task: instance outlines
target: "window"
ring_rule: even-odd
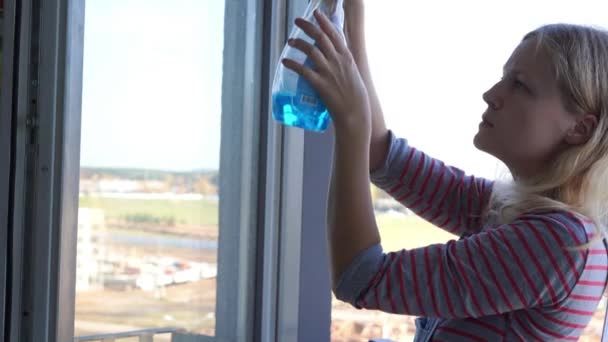
[[[255,34],[256,21],[238,22],[236,13],[251,14],[258,9],[245,1],[232,2],[183,0],[170,2],[132,0],[122,1],[88,1],[86,7],[83,78],[80,174],[74,334],[81,341],[93,340],[95,336],[127,337],[126,332],[142,330],[159,333],[157,338],[170,340],[170,333],[187,341],[214,337],[231,340],[250,333],[250,322],[255,244],[257,197],[256,169],[252,166],[258,155],[258,134],[253,134],[261,120],[256,107],[239,94],[245,82],[255,82],[246,66],[257,53],[257,45],[252,45],[252,52],[242,47],[250,36],[239,27],[248,25],[249,34]],[[232,39],[225,41],[224,32]]]
[[[288,7],[300,2],[250,0],[202,2],[185,0],[168,4],[146,1],[88,2],[85,10],[84,1],[32,0],[7,11],[16,16],[20,36],[10,43],[21,48],[11,81],[15,104],[8,103],[17,124],[2,126],[10,127],[16,152],[9,170],[15,184],[10,244],[11,286],[7,333],[10,341],[69,341],[92,341],[127,338],[132,335],[144,338],[167,331],[181,341],[234,341],[253,336],[292,336],[300,310],[281,298],[291,298],[301,279],[293,265],[300,262],[297,232],[279,233],[284,222],[299,222],[302,209],[296,182],[302,174],[302,132],[285,132],[277,125],[268,123],[267,104],[271,65],[267,52],[277,55],[284,43],[284,28]],[[292,187],[284,192],[284,181]]]
[[[186,1],[168,2],[130,1],[87,1],[85,17],[81,159],[77,269],[75,334],[79,336],[172,326],[197,334],[214,335],[218,262],[219,172],[223,30],[224,2],[220,1],[206,2]]]
[[[517,1],[505,7],[493,2],[467,4],[445,1],[412,4],[398,1],[368,2],[366,4],[366,24],[368,49],[373,74],[389,128],[418,148],[437,158],[477,176],[496,178],[503,174],[505,168],[491,157],[475,150],[471,142],[485,107],[481,95],[501,76],[503,64],[524,34],[542,24],[553,22],[571,22],[585,24],[607,25],[598,2],[585,1],[573,6],[564,2],[546,1],[525,2]],[[358,310],[332,299],[332,341],[367,341],[370,337],[387,338],[397,341],[411,341],[414,333],[413,318],[365,310]],[[374,203],[385,250],[411,248],[449,240],[454,237],[412,215],[381,191],[376,191]],[[602,302],[584,335],[585,341],[601,341],[606,303]],[[387,37],[393,37],[387,45]]]

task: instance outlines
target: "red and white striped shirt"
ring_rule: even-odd
[[[402,314],[429,317],[439,321],[432,335],[432,341],[553,341],[557,340],[576,341],[589,322],[599,302],[606,285],[608,271],[607,248],[603,239],[586,249],[571,248],[588,242],[594,232],[594,224],[583,217],[566,212],[553,211],[523,215],[510,224],[498,225],[482,221],[481,205],[488,202],[492,187],[491,181],[466,175],[460,170],[448,166],[409,146],[405,139],[397,139],[391,132],[391,145],[385,165],[372,173],[372,181],[418,215],[443,229],[458,235],[461,239],[414,249],[385,253],[379,245],[373,246],[356,257],[341,277],[336,289],[336,297],[357,307]]]

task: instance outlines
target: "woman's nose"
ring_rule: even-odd
[[[503,102],[501,98],[498,93],[498,89],[499,83],[495,85],[483,94],[483,100],[487,103],[490,108],[494,110],[498,110],[502,107],[503,103]]]

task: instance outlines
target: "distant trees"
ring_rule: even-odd
[[[172,227],[176,225],[176,218],[173,216],[164,216],[160,217],[147,213],[135,213],[133,214],[127,214],[124,218],[126,222],[136,224],[152,224],[166,226],[170,226]]]
[[[170,171],[143,169],[123,169],[101,168],[83,167],[80,172],[81,190],[86,192],[103,191],[97,185],[105,181],[106,186],[109,180],[118,183],[125,180],[138,185],[128,192],[160,193],[164,192],[181,193],[195,193],[207,196],[217,195],[219,188],[219,172],[215,170],[175,171]]]
[[[217,184],[212,183],[212,179],[204,177],[200,177],[193,186],[195,194],[196,193],[198,193],[204,195],[217,195],[218,193],[218,188]]]

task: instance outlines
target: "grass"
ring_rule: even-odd
[[[174,217],[176,224],[182,224],[202,226],[214,225],[218,225],[218,204],[210,200],[154,200],[132,199],[105,198],[84,196],[80,198],[80,207],[98,208],[103,209],[107,219],[117,219],[124,220],[127,215],[145,214],[160,218]]]
[[[416,216],[405,216],[379,215],[376,217],[381,236],[383,248],[386,252],[399,250],[404,248],[409,249],[425,246],[434,243],[443,243],[455,238],[455,236],[438,228]]]
[[[88,197],[80,197],[80,206],[85,207],[103,208],[108,219],[124,219],[126,215],[144,214],[156,217],[174,217],[177,224],[202,225],[209,225],[216,226],[218,222],[218,203],[210,200],[193,200],[189,201],[177,200],[159,200],[125,199]],[[410,249],[434,243],[441,243],[453,238],[454,236],[435,227],[429,223],[415,216],[399,216],[383,214],[377,216],[377,220],[381,234],[383,247],[387,252],[404,248]]]

